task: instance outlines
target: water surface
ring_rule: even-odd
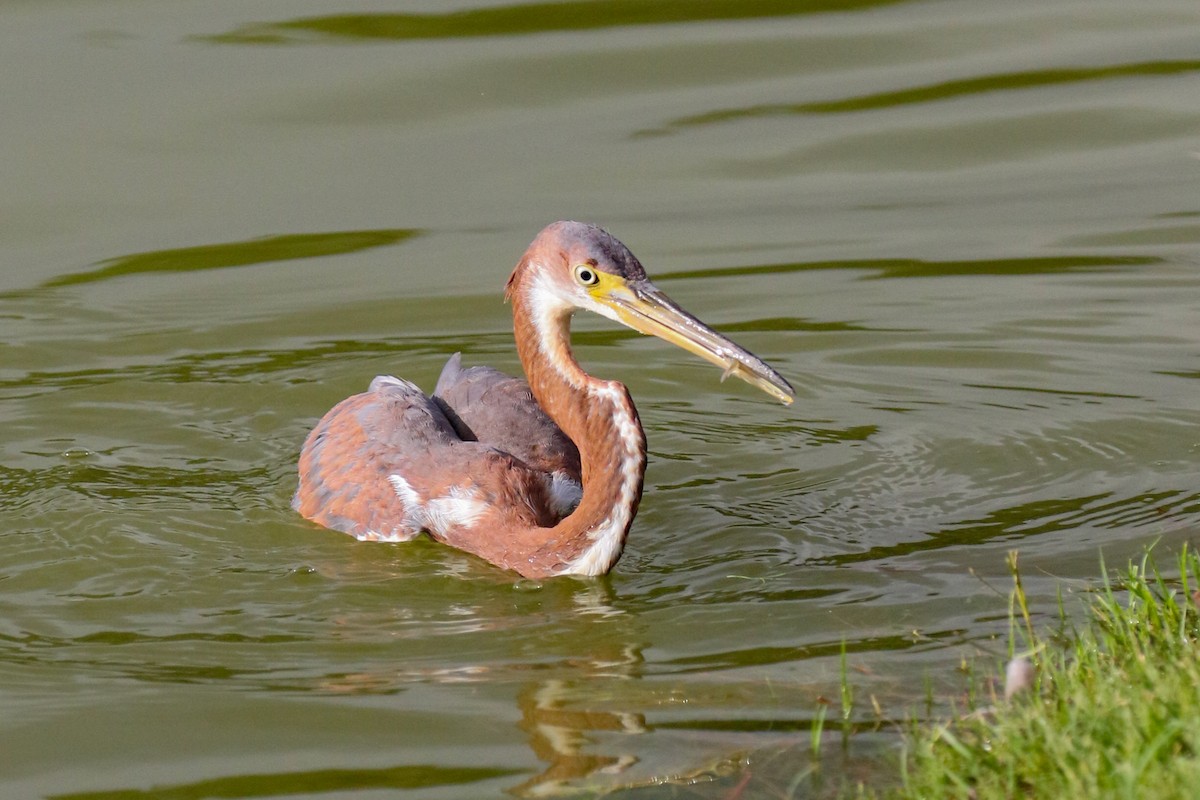
[[[11,3],[1,10],[0,303],[0,786],[14,798],[489,796],[615,792],[625,798],[808,796],[882,773],[905,714],[946,713],[962,688],[959,664],[1006,653],[1005,552],[1017,547],[1040,620],[1094,587],[1101,556],[1117,565],[1152,542],[1167,552],[1195,539],[1200,513],[1200,275],[1200,110],[1195,106],[1200,12],[1192,0],[1023,2],[506,3],[164,2]],[[664,291],[781,369],[800,393],[786,409],[668,345],[587,318],[576,321],[576,352],[590,371],[628,383],[651,442],[646,494],[624,558],[609,579],[527,582],[434,544],[368,545],[307,525],[288,509],[299,442],[323,411],[385,372],[431,387],[449,354],[516,371],[503,280],[536,230],[559,217],[600,222],[635,250]],[[843,648],[861,734],[839,748],[839,679]],[[830,733],[817,759],[808,728],[827,703]]]

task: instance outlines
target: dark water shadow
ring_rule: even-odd
[[[223,469],[207,462],[202,468],[172,468],[161,465],[141,465],[57,464],[53,467],[36,469],[0,468],[0,497],[8,501],[0,508],[35,509],[45,505],[47,496],[68,492],[73,499],[125,503],[143,500],[154,502],[169,498],[199,501],[212,507],[237,508],[239,503],[255,496],[275,478],[266,466],[257,466],[245,470]]]
[[[796,317],[772,317],[722,324],[721,329],[726,332],[734,333],[757,332],[793,332],[826,333],[878,332],[896,332],[901,329],[879,328],[848,321],[820,321]]]
[[[310,370],[324,362],[352,358],[395,355],[399,364],[404,362],[403,356],[418,357],[472,350],[482,354],[494,349],[511,348],[512,333],[452,335],[415,338],[402,341],[384,339],[374,340],[341,339],[316,342],[313,346],[288,349],[253,348],[238,350],[215,350],[176,356],[164,361],[150,361],[109,368],[94,368],[31,372],[9,380],[0,380],[0,391],[5,399],[27,399],[59,389],[77,389],[107,385],[121,381],[140,381],[170,385],[197,383],[259,383],[281,374],[287,383],[305,383],[321,381]],[[365,391],[368,375],[362,387]]]
[[[1133,247],[1191,245],[1200,244],[1200,224],[1175,224],[1133,228],[1102,233],[1065,237],[1057,243],[1065,247]],[[1183,219],[1187,217],[1180,216],[1172,219]],[[1159,218],[1170,218],[1163,215]]]
[[[907,650],[941,646],[948,642],[956,642],[969,635],[969,631],[962,629],[949,629],[941,631],[923,631],[920,638],[908,634],[859,638],[783,647],[753,647],[659,661],[648,672],[658,675],[678,675],[694,673],[709,673],[816,660],[838,658],[842,653],[851,654],[882,652],[898,654]]]
[[[658,282],[682,279],[780,274],[826,270],[857,270],[870,273],[868,279],[923,278],[958,276],[1005,276],[1066,273],[1084,271],[1117,271],[1125,268],[1162,264],[1166,259],[1154,256],[1139,256],[1081,255],[998,259],[934,261],[921,259],[880,259],[795,262],[675,271],[655,276]]]
[[[563,3],[531,3],[430,14],[399,13],[331,15],[245,25],[225,33],[193,37],[195,41],[223,44],[291,44],[317,40],[368,41],[389,40],[396,41],[522,35],[655,25],[765,19],[812,14],[852,11],[897,4],[907,0],[762,0],[753,3],[737,0],[577,0]]]
[[[1023,539],[1068,532],[1081,528],[1133,529],[1141,526],[1162,524],[1174,518],[1186,519],[1200,510],[1200,493],[1177,490],[1163,490],[1118,497],[1110,493],[1046,500],[1034,500],[993,511],[977,519],[963,521],[929,533],[921,540],[874,547],[861,552],[843,554],[811,561],[813,565],[840,566],[909,556],[954,547],[986,544],[999,541],[1016,542]]]
[[[634,136],[668,135],[687,128],[711,126],[739,120],[786,116],[851,113],[915,105],[1003,91],[1012,91],[1134,77],[1161,77],[1200,71],[1200,61],[1182,60],[1178,61],[1157,61],[1084,68],[1065,68],[1032,70],[960,79],[890,91],[873,93],[840,99],[789,104],[762,104],[738,108],[722,109],[674,119],[659,128],[639,131]]]
[[[136,274],[157,273],[192,272],[346,254],[399,243],[424,233],[418,229],[381,229],[368,230],[278,235],[242,241],[136,253],[101,262],[96,269],[60,276],[43,283],[39,288],[45,289],[103,281]]]
[[[353,791],[382,790],[411,790],[442,786],[463,786],[518,775],[522,770],[497,767],[446,767],[431,765],[403,765],[381,769],[329,769],[279,773],[238,775],[181,784],[156,786],[146,790],[128,789],[76,792],[46,796],[51,800],[142,800],[150,797],[156,800],[201,800],[205,798],[257,798]]]

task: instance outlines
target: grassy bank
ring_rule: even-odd
[[[964,711],[964,716],[943,725],[916,727],[908,738],[902,764],[905,786],[890,796],[898,798],[1072,798],[1200,798],[1200,556],[1185,551],[1168,581],[1147,557],[1110,581],[1091,603],[1090,616],[1079,629],[1053,634],[1036,631],[1030,619],[1014,554],[1012,558],[1014,639],[1027,647],[1028,671],[1025,660],[1009,666],[1019,685],[1022,671],[1033,681],[1026,689],[1015,688],[1013,699],[989,698],[992,707]]]

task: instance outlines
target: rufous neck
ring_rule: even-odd
[[[562,556],[564,574],[605,574],[619,558],[639,503],[646,462],[646,441],[639,417],[626,388],[618,382],[596,379],[584,372],[572,355],[569,339],[570,311],[561,309],[553,313],[532,306],[526,292],[513,292],[514,331],[518,353],[536,401],[578,447],[581,457],[583,496],[575,511],[552,529],[553,548]]]

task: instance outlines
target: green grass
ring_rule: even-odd
[[[916,725],[908,735],[902,759],[903,787],[888,795],[897,798],[1064,798],[1082,800],[1101,798],[1200,798],[1200,557],[1185,550],[1179,557],[1177,577],[1165,579],[1148,556],[1107,582],[1091,603],[1088,619],[1081,629],[1053,635],[1037,633],[1031,621],[1014,553],[1009,561],[1014,578],[1012,614],[1015,641],[1023,643],[1038,672],[1034,685],[1007,701],[992,697],[993,706],[974,710],[942,726]]]

